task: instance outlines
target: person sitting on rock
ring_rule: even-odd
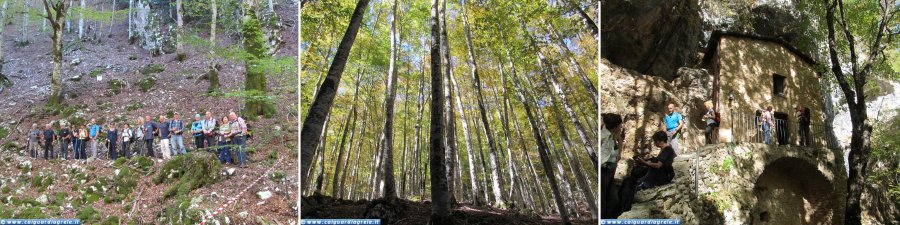
[[[671,145],[667,142],[668,138],[667,132],[659,131],[652,136],[652,140],[657,147],[661,148],[661,150],[657,156],[648,160],[640,158],[635,159],[637,163],[648,167],[647,174],[642,177],[638,180],[638,190],[643,190],[667,184],[671,182],[674,177],[674,170],[672,166],[676,154]]]

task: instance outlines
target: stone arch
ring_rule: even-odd
[[[786,156],[770,161],[755,180],[752,191],[750,215],[751,224],[827,224],[837,221],[842,221],[843,212],[840,200],[841,196],[835,186],[840,184],[836,184],[818,169],[815,163],[803,158]]]

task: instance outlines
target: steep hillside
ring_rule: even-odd
[[[50,90],[51,48],[50,28],[41,33],[41,20],[31,19],[26,42],[22,42],[21,22],[15,19],[7,25],[2,37],[5,62],[1,71],[13,84],[0,92],[0,197],[0,217],[61,218],[81,218],[83,222],[119,224],[130,223],[145,224],[174,223],[195,224],[208,216],[218,223],[232,222],[258,224],[274,222],[287,223],[297,217],[296,170],[296,96],[296,72],[266,75],[269,95],[276,103],[276,116],[248,122],[254,131],[254,138],[248,142],[248,167],[242,168],[229,164],[220,166],[213,153],[195,152],[189,157],[177,157],[167,161],[161,159],[140,157],[129,160],[54,160],[32,159],[26,155],[26,133],[32,123],[41,124],[66,122],[83,123],[91,119],[133,124],[137,116],[180,113],[184,116],[211,110],[218,118],[230,111],[240,111],[245,101],[238,93],[244,89],[245,76],[244,61],[231,59],[231,55],[209,55],[207,48],[192,44],[185,44],[185,59],[181,62],[173,52],[157,55],[128,40],[128,24],[123,20],[118,20],[109,28],[109,23],[89,22],[86,38],[79,41],[76,31],[64,34],[63,63],[63,91],[65,99],[60,107],[45,107]],[[296,63],[297,42],[297,4],[292,1],[276,1],[275,10],[281,23],[283,45],[273,55]],[[235,31],[220,30],[217,43],[221,48],[240,47],[241,40]],[[219,63],[218,80],[222,94],[207,94],[209,64]],[[187,22],[187,28],[202,31],[194,35],[207,38],[208,22]],[[230,203],[214,216],[214,212],[225,203]],[[192,140],[185,139],[185,145],[192,145]]]

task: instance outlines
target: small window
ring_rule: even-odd
[[[779,96],[784,96],[785,94],[785,77],[777,74],[773,74],[773,94]]]

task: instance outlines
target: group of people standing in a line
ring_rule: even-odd
[[[168,119],[166,115],[160,115],[156,121],[152,120],[150,116],[137,117],[134,129],[129,123],[124,123],[121,128],[114,122],[107,123],[105,127],[97,123],[95,118],[90,120],[90,124],[69,128],[67,124],[61,122],[59,130],[54,130],[51,124],[45,124],[43,130],[39,128],[37,124],[33,124],[28,136],[28,147],[29,155],[34,158],[39,158],[41,148],[45,159],[85,159],[98,157],[98,151],[102,144],[107,149],[108,159],[114,160],[120,157],[130,158],[134,154],[167,159],[180,154],[188,154],[184,144],[184,136],[188,133],[185,129],[189,129],[190,135],[194,138],[195,150],[205,149],[218,151],[218,157],[221,164],[230,163],[244,167],[247,160],[246,155],[246,142],[250,135],[250,131],[245,120],[232,111],[218,121],[208,110],[204,117],[197,113],[189,128],[187,128],[179,113],[173,113],[174,118]],[[155,143],[160,147],[157,155],[153,147]],[[58,145],[59,152],[54,150],[54,145]],[[236,156],[232,159],[232,148]],[[70,155],[69,146],[73,150]],[[105,137],[100,136],[105,132]]]

